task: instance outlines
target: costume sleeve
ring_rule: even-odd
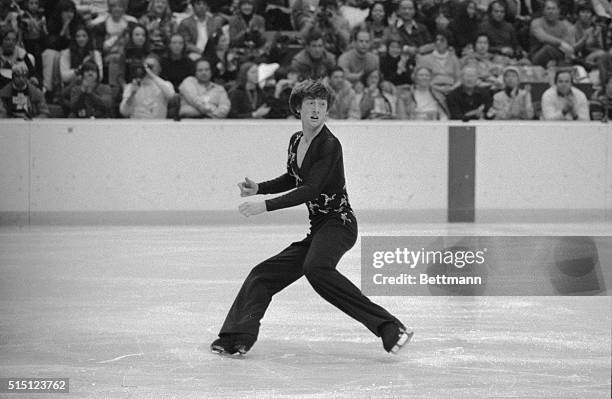
[[[318,155],[304,177],[303,185],[298,187],[284,195],[271,199],[265,201],[267,211],[271,211],[291,207],[302,204],[319,196],[324,185],[332,174],[332,172],[341,156],[341,148],[339,142],[333,138],[329,138],[317,148]]]
[[[257,194],[274,194],[284,192],[289,190],[295,186],[295,180],[288,172],[276,178],[265,182],[258,183],[258,190]],[[290,139],[288,151],[291,148],[295,135]]]

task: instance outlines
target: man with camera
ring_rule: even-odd
[[[76,71],[78,78],[77,83],[72,86],[70,90],[69,111],[69,117],[74,118],[108,118],[112,117],[112,92],[110,86],[99,83],[99,74],[98,67],[94,61],[86,61]]]
[[[139,119],[163,119],[167,117],[168,103],[175,95],[173,84],[159,77],[161,68],[157,57],[150,55],[145,58],[142,68],[135,68],[132,82],[127,85],[124,90],[120,107],[120,112],[124,117]]]
[[[293,9],[294,23],[296,28],[304,38],[311,30],[315,29],[321,32],[326,50],[337,56],[345,51],[350,40],[350,26],[348,20],[341,15],[338,7],[337,0],[322,0],[318,1],[318,8],[314,1],[299,0],[294,3]]]

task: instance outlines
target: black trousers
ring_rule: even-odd
[[[219,335],[238,333],[246,333],[258,336],[260,323],[274,295],[304,275],[318,294],[330,303],[361,323],[379,337],[378,328],[382,323],[390,321],[403,325],[382,307],[372,302],[349,280],[335,269],[343,255],[355,244],[357,237],[357,222],[354,218],[344,224],[342,220],[331,217],[312,230],[303,241],[295,242],[279,253],[254,267],[244,282],[226,318]]]

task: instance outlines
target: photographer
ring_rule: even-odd
[[[229,23],[230,48],[239,48],[245,53],[246,57],[256,60],[269,51],[269,44],[264,37],[265,29],[265,19],[260,15],[254,14],[254,4],[253,0],[240,0],[239,5],[239,12],[230,18]]]
[[[160,72],[161,68],[157,57],[151,55],[145,58],[142,68],[135,68],[133,79],[125,88],[123,94],[120,106],[120,113],[124,116],[129,118],[152,119],[163,119],[167,117],[168,102],[176,95],[172,84],[158,76]]]
[[[314,28],[322,33],[324,44],[327,51],[337,56],[343,53],[347,48],[351,34],[349,22],[340,14],[336,0],[321,0],[319,4],[319,9],[314,15],[313,19],[305,24],[304,32],[308,32],[309,30]]]
[[[70,91],[69,114],[69,118],[108,118],[112,117],[112,106],[113,106],[111,89],[108,85],[100,84],[100,78],[97,64],[87,60],[77,72],[79,74],[78,81],[72,87]]]

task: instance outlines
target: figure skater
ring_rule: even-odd
[[[278,254],[254,267],[244,282],[227,316],[217,339],[211,345],[211,352],[226,355],[245,355],[257,339],[261,320],[274,295],[304,275],[317,293],[330,303],[361,323],[377,336],[382,338],[383,347],[387,352],[396,353],[409,341],[413,334],[407,331],[403,324],[382,307],[372,302],[349,280],[335,269],[340,259],[355,243],[358,235],[357,221],[348,199],[346,188],[341,144],[325,124],[328,109],[331,104],[332,97],[326,86],[319,82],[304,81],[293,88],[289,101],[290,109],[301,119],[302,130],[292,135],[288,150],[287,172],[278,178],[257,184],[248,178],[238,184],[242,198],[258,194],[273,194],[290,191],[283,195],[260,202],[243,202],[238,209],[246,217],[306,203],[309,213],[310,231],[302,241],[294,242]]]

